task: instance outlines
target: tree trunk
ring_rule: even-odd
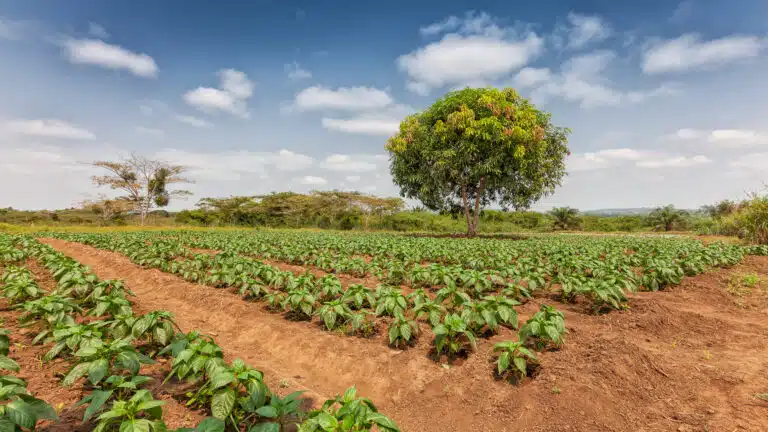
[[[466,184],[462,184],[462,193],[463,207],[467,224],[467,233],[470,237],[475,235],[475,229],[472,223],[472,218],[470,217],[469,204],[467,196]]]
[[[482,195],[484,191],[485,182],[485,178],[481,176],[480,180],[475,201],[474,212],[474,220],[472,234],[473,236],[477,234],[477,229],[479,225],[479,220],[480,206]]]

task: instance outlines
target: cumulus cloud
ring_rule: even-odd
[[[398,58],[396,62],[399,69],[408,75],[407,88],[414,93],[425,95],[434,89],[480,83],[502,78],[524,66],[541,53],[543,49],[543,39],[531,31],[518,31],[500,26],[496,19],[487,14],[470,12],[463,19],[453,16],[441,21],[421,28],[420,32],[426,36],[435,36],[445,33],[441,40],[430,43]]]
[[[742,129],[725,129],[703,130],[683,128],[670,135],[669,138],[680,141],[705,141],[717,146],[726,147],[745,147],[757,145],[768,144],[768,133],[754,130]]]
[[[608,38],[613,33],[610,27],[601,17],[594,15],[586,15],[574,13],[569,13],[567,17],[567,24],[562,24],[558,25],[553,35],[553,43],[557,48],[580,49],[590,44],[602,41]]]
[[[312,76],[311,72],[302,68],[298,62],[292,62],[294,63],[284,65],[284,69],[289,79],[294,80],[310,79]]]
[[[627,103],[639,103],[654,97],[676,94],[677,90],[675,85],[666,83],[652,89],[624,91],[614,88],[611,83],[605,76],[605,72],[617,55],[612,51],[606,50],[599,50],[570,58],[561,65],[561,71],[557,74],[541,73],[533,74],[541,84],[532,91],[533,100],[544,102],[553,97],[558,97],[568,101],[579,103],[584,108],[592,108],[600,106],[615,106]],[[527,77],[515,77],[516,82]]]
[[[326,118],[322,118],[322,125],[327,129],[346,133],[350,133],[370,135],[389,136],[398,131],[400,121],[393,119],[380,118],[363,116],[348,119]]]
[[[721,66],[736,61],[756,57],[767,44],[756,36],[742,36],[734,35],[703,42],[698,34],[685,34],[675,39],[658,41],[650,44],[643,54],[642,71],[647,74],[656,74],[670,72],[680,72],[698,68],[707,68]]]
[[[528,33],[524,38],[507,40],[492,36],[478,35],[463,36],[451,33],[439,41],[431,43],[412,52],[401,56],[397,60],[397,67],[409,76],[408,89],[418,94],[427,95],[431,90],[448,86],[501,78],[526,64],[541,53],[543,40],[534,33]]]
[[[394,102],[387,91],[371,87],[341,87],[334,89],[321,86],[313,86],[305,89],[296,94],[294,102],[294,107],[300,111],[319,110],[346,110],[353,111],[378,109],[386,107]]]
[[[387,160],[385,155],[381,155],[359,154],[355,155],[339,154],[333,154],[325,159],[321,165],[322,168],[333,171],[348,172],[366,172],[375,171],[382,166],[385,165]]]
[[[529,88],[551,81],[552,75],[549,68],[539,68],[525,67],[518,72],[513,79],[514,83],[517,88]]]
[[[252,96],[255,84],[249,79],[245,73],[234,69],[223,69],[218,72],[220,81],[219,88],[205,87],[198,87],[184,94],[183,98],[187,104],[207,113],[218,111],[226,112],[239,117],[248,118],[249,114],[247,107],[247,101]]]
[[[188,151],[180,149],[168,148],[156,152],[155,157],[189,167],[190,169],[189,175],[193,178],[216,180],[240,180],[242,175],[257,174],[264,174],[270,171],[294,172],[305,170],[313,165],[315,161],[312,157],[284,149],[274,152],[257,152],[245,150],[218,152],[200,152]]]
[[[144,77],[157,77],[158,67],[153,58],[146,54],[133,52],[117,45],[112,45],[98,39],[67,39],[62,45],[69,61],[76,64],[87,64],[115,70],[126,70],[137,76]]]
[[[708,157],[701,155],[688,156],[676,155],[670,155],[662,152],[646,150],[640,150],[629,148],[615,148],[577,154],[567,160],[567,167],[570,172],[591,171],[615,167],[621,167],[630,164],[640,168],[682,168],[705,164],[713,162]]]
[[[57,119],[14,119],[0,124],[0,130],[6,133],[38,137],[66,139],[73,140],[92,140],[96,138],[94,133],[80,126]]]
[[[711,163],[713,161],[706,156],[700,155],[690,157],[680,156],[638,161],[636,164],[638,167],[649,168],[680,168]]]
[[[348,118],[337,118],[323,117],[322,124],[326,129],[345,133],[379,136],[390,136],[397,132],[401,121],[407,116],[413,113],[414,109],[407,105],[396,104],[383,109],[364,113]]]

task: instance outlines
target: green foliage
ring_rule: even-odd
[[[520,329],[520,340],[525,343],[531,340],[536,347],[540,349],[550,344],[560,347],[564,342],[563,336],[566,332],[564,321],[564,314],[552,306],[542,305],[539,311],[534,314]]]
[[[223,353],[221,349],[213,340],[210,336],[201,334],[200,332],[194,331],[186,334],[177,334],[176,338],[164,349],[158,354],[161,355],[170,352],[173,359],[172,364],[172,368],[166,379],[167,380],[174,377],[180,380],[184,379],[195,380],[201,378],[206,370],[223,362]]]
[[[579,211],[576,209],[568,207],[561,207],[557,208],[553,208],[548,214],[553,218],[553,229],[558,230],[574,230],[579,228],[581,224],[581,220],[579,216]]]
[[[528,374],[529,365],[532,363],[537,363],[537,359],[533,352],[526,348],[523,341],[505,341],[494,345],[494,352],[500,353],[497,359],[497,373],[502,376],[508,374],[510,374],[518,380],[525,378]]]
[[[353,313],[349,306],[340,299],[334,300],[325,303],[317,310],[317,314],[322,319],[324,324],[328,330],[333,330],[349,321],[352,317]]]
[[[87,376],[88,382],[92,385],[97,385],[106,377],[119,374],[122,370],[133,376],[138,375],[141,364],[151,364],[155,362],[138,352],[128,339],[121,339],[110,342],[103,342],[99,340],[91,345],[79,348],[74,354],[75,362],[62,381],[63,385],[70,386],[83,376]]]
[[[403,347],[411,343],[419,335],[420,331],[418,323],[405,317],[401,312],[397,312],[388,329],[389,343],[391,346],[398,347]]]
[[[454,314],[449,314],[444,317],[443,322],[433,327],[433,332],[435,335],[435,348],[438,355],[446,351],[449,358],[470,350],[476,349],[476,342],[474,333],[469,329],[468,324],[461,316]]]
[[[504,207],[526,208],[542,197],[553,192],[565,173],[565,157],[568,152],[566,145],[568,130],[550,124],[550,115],[536,108],[510,88],[501,90],[491,88],[479,89],[468,88],[449,93],[424,111],[406,118],[400,125],[400,131],[390,139],[386,147],[390,155],[392,176],[403,196],[420,200],[426,207],[435,210],[463,209],[469,234],[476,234],[478,225],[480,209],[492,202],[498,202]]]
[[[686,218],[688,217],[688,213],[682,210],[678,210],[672,205],[667,205],[667,206],[656,208],[648,215],[648,220],[650,225],[655,226],[655,230],[671,231],[675,228],[682,228],[682,225],[686,223]]]
[[[137,391],[133,396],[126,400],[118,400],[114,401],[108,410],[99,415],[97,424],[93,432],[165,432],[167,428],[162,420],[162,412],[161,407],[166,403],[162,401],[154,400],[150,392],[142,389]]]
[[[395,422],[379,412],[371,400],[357,396],[356,387],[350,387],[344,394],[325,401],[321,408],[308,413],[307,418],[298,426],[298,432],[336,432],[359,431],[400,432]]]

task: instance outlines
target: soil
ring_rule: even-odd
[[[122,278],[135,294],[134,303],[145,309],[164,309],[173,312],[184,331],[199,329],[212,334],[230,358],[238,357],[265,372],[269,385],[280,392],[304,388],[315,404],[353,385],[407,431],[768,431],[768,404],[754,395],[768,392],[768,302],[764,293],[768,286],[768,257],[750,257],[733,269],[714,271],[684,280],[680,286],[661,292],[634,295],[629,310],[597,316],[585,314],[578,305],[556,305],[566,313],[566,344],[561,350],[538,353],[541,366],[536,376],[516,386],[494,378],[492,344],[514,337],[511,331],[479,341],[477,352],[450,366],[429,360],[431,334],[423,334],[415,346],[402,351],[389,348],[382,338],[363,339],[322,331],[311,322],[293,322],[266,311],[261,304],[246,302],[225,290],[187,283],[176,276],[139,267],[118,254],[60,240],[44,239],[46,243],[89,266],[101,278]],[[728,291],[729,275],[754,271],[764,279],[763,285],[737,297]],[[521,317],[529,316],[547,298],[537,298],[520,308]]]
[[[55,422],[45,421],[38,424],[38,430],[47,432],[90,431],[96,426],[92,422],[82,423],[85,407],[71,409],[84,395],[85,390],[81,382],[71,387],[61,386],[61,380],[72,364],[60,358],[44,364],[41,360],[52,345],[33,345],[32,340],[37,333],[34,327],[19,327],[18,322],[21,312],[10,308],[6,299],[0,298],[0,326],[9,330],[11,343],[9,356],[20,365],[20,372],[15,375],[24,379],[28,382],[27,388],[34,396],[47,402],[58,411],[59,420]],[[166,360],[161,359],[157,364],[143,367],[142,374],[155,378],[150,389],[155,398],[166,402],[162,409],[165,423],[171,429],[196,426],[207,415],[184,408],[184,404],[172,398],[174,383],[160,385],[170,368]],[[56,284],[50,273],[34,259],[28,259],[24,265],[33,275],[39,287],[47,291],[53,290]],[[137,305],[133,310],[137,313],[147,312]]]

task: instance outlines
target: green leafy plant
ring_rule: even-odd
[[[166,403],[162,401],[154,400],[150,392],[142,389],[137,391],[133,396],[126,400],[118,400],[114,401],[108,410],[99,415],[97,424],[93,432],[164,432],[168,430],[162,419],[162,412],[161,407]]]
[[[403,347],[411,343],[419,335],[420,331],[419,325],[416,321],[407,319],[401,312],[397,312],[388,329],[389,343],[391,346],[398,347]]]
[[[165,380],[175,377],[180,380],[184,379],[195,380],[201,378],[206,370],[212,367],[223,363],[223,353],[221,349],[213,340],[210,336],[201,334],[200,332],[195,331],[185,334],[179,334],[167,347],[160,351],[159,356],[170,352],[172,357],[172,368]]]
[[[320,316],[324,324],[328,330],[333,330],[347,322],[351,319],[353,313],[349,306],[341,300],[332,300],[325,303],[317,310],[317,315]]]
[[[520,339],[526,343],[528,339],[532,339],[537,347],[541,348],[550,343],[560,347],[564,342],[563,336],[566,332],[564,321],[564,314],[552,306],[542,305],[539,311],[534,314],[520,329]]]
[[[413,310],[415,319],[424,319],[431,324],[429,325],[435,326],[439,324],[442,317],[446,312],[444,307],[440,304],[428,299],[418,304]]]
[[[379,316],[389,316],[394,317],[398,314],[402,314],[408,307],[408,303],[406,298],[400,290],[384,286],[379,286],[376,291],[376,297],[377,305],[374,313]]]
[[[289,424],[296,421],[300,416],[299,406],[301,402],[299,398],[304,392],[298,391],[281,398],[275,394],[271,394],[269,405],[264,405],[255,410],[255,413],[262,418],[271,420],[266,422],[257,423],[249,429],[249,432],[280,432]]]
[[[121,339],[109,342],[100,342],[84,347],[75,352],[76,362],[70,369],[61,383],[66,386],[71,386],[81,377],[86,376],[91,385],[97,385],[106,377],[116,374],[120,371],[126,371],[131,375],[138,375],[141,364],[153,364],[154,361],[140,353],[134,348],[129,339]]]
[[[375,307],[377,303],[373,291],[361,284],[350,284],[344,294],[342,298],[344,301],[350,304],[353,309],[361,309],[365,307]]]
[[[99,385],[92,388],[89,393],[74,405],[73,409],[83,405],[88,405],[84,413],[83,422],[87,421],[95,415],[100,413],[110,404],[116,400],[126,400],[133,396],[140,388],[143,385],[151,380],[151,377],[141,376],[133,376],[113,375],[102,381]]]
[[[496,361],[497,367],[497,373],[501,376],[508,374],[512,375],[516,380],[521,380],[528,375],[529,365],[537,363],[536,355],[524,346],[524,342],[520,341],[505,341],[494,345],[494,352],[500,353]]]
[[[310,320],[315,310],[316,300],[315,296],[308,290],[304,288],[298,288],[288,292],[288,296],[282,303],[283,308],[296,319]]]
[[[370,431],[375,429],[381,432],[400,432],[395,422],[379,412],[371,400],[366,398],[357,397],[356,387],[351,387],[342,395],[325,401],[321,408],[308,413],[307,417],[298,427],[298,432],[325,432]]]
[[[455,356],[470,349],[476,349],[476,344],[475,335],[468,327],[468,323],[460,316],[456,314],[450,314],[443,317],[443,322],[433,327],[433,332],[435,335],[435,348],[438,355],[445,351],[450,358]]]

